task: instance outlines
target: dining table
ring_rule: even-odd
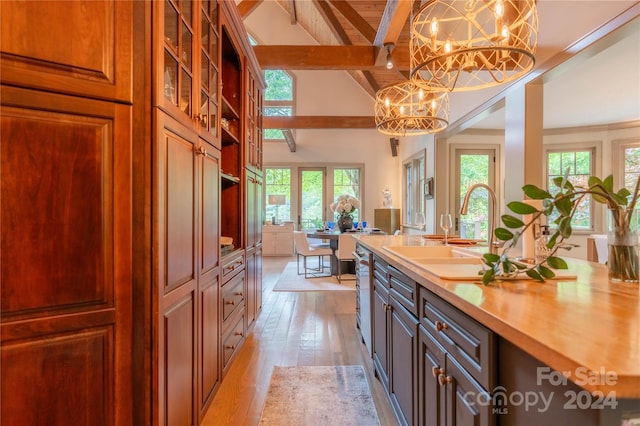
[[[344,234],[338,230],[309,229],[305,231],[307,238],[313,239],[328,240],[332,253],[330,266],[332,275],[338,275],[338,268],[341,267],[341,274],[353,274],[355,271],[353,265],[345,264],[341,264],[336,257],[335,253],[338,248],[339,235]],[[357,235],[368,234],[384,235],[385,233],[375,228],[369,229],[348,231],[345,233]]]

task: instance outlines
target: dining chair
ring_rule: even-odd
[[[333,254],[331,248],[315,248],[310,246],[305,232],[301,231],[293,231],[295,247],[297,268],[298,275],[304,274],[305,279],[310,278],[328,277],[331,276],[330,265],[325,266],[325,262],[324,258]],[[318,262],[317,267],[307,267],[307,257],[318,257]],[[303,272],[300,271],[300,257],[303,257]]]
[[[341,273],[342,269],[343,263],[355,263],[355,258],[353,254],[356,248],[356,239],[352,235],[346,234],[341,234],[338,238],[338,247],[335,252],[336,257],[338,262],[337,269],[337,273],[336,277],[340,283],[347,280],[355,280],[355,276],[352,278],[344,278]]]

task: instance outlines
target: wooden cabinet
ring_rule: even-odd
[[[393,234],[397,230],[401,229],[401,210],[392,208],[385,208],[381,209],[374,209],[374,226],[387,233],[388,234]]]
[[[235,3],[210,0],[167,0],[147,2],[50,0],[45,3],[11,0],[0,2],[1,141],[0,194],[1,245],[0,314],[2,422],[8,425],[36,424],[67,425],[90,419],[96,425],[198,425],[245,335],[247,321],[255,321],[261,305],[261,110],[263,81]],[[221,235],[233,238],[233,249],[221,253]],[[225,317],[227,300],[239,306]],[[251,187],[245,179],[247,167],[254,176]],[[242,292],[242,301],[227,297]]]
[[[404,425],[413,425],[417,416],[417,406],[416,402],[417,388],[417,372],[418,320],[413,312],[416,303],[406,304],[406,298],[397,291],[398,286],[405,288],[413,288],[412,294],[416,294],[417,284],[393,267],[374,256],[373,311],[374,318],[373,333],[373,357],[375,370],[388,394],[393,409],[399,422]]]
[[[1,85],[0,97],[2,103],[0,153],[1,241],[0,322],[1,408],[3,425],[39,424],[62,425],[77,424],[79,418],[90,419],[97,425],[132,424],[131,400],[133,379],[131,375],[133,326],[132,314],[131,205],[131,107],[123,104],[43,92]],[[63,28],[63,22],[55,21],[50,24]]]
[[[3,425],[47,424],[54,426],[90,422],[96,425],[134,424],[133,385],[138,378],[132,374],[132,364],[139,359],[131,348],[136,333],[132,310],[135,284],[132,251],[134,192],[132,184],[133,144],[134,49],[133,2],[107,1],[0,2],[0,111],[0,200],[0,367],[0,409]]]
[[[262,229],[263,255],[266,256],[293,256],[294,252],[293,231],[294,229],[293,224],[285,224],[281,225],[264,225]]]

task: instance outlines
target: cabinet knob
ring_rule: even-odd
[[[439,321],[435,321],[435,326],[437,331],[440,332],[448,329],[448,325],[445,323]]]
[[[444,369],[436,366],[433,366],[432,369],[432,374],[434,378],[438,378],[440,376],[438,375],[444,374]]]
[[[447,384],[452,382],[452,380],[453,380],[451,376],[446,376],[443,374],[439,374],[438,377],[438,381],[441,386],[443,386]]]

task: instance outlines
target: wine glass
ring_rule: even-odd
[[[415,215],[415,223],[418,227],[420,232],[419,232],[421,235],[424,228],[426,222],[425,221],[425,217],[423,213],[421,212],[416,212]]]
[[[445,214],[441,214],[440,219],[440,228],[444,231],[445,235],[444,242],[445,245],[448,245],[448,233],[452,226],[452,215],[447,213]]]

